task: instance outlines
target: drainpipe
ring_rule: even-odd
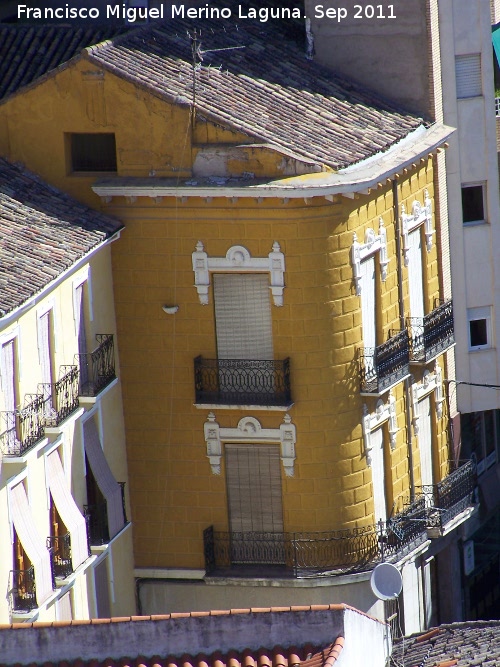
[[[405,316],[403,290],[402,253],[399,208],[398,188],[397,178],[392,179],[393,206],[395,225],[396,246],[398,281],[398,299],[400,324],[401,330],[406,327]],[[412,502],[415,497],[412,442],[412,427],[411,414],[410,385],[409,378],[404,379],[405,392],[407,444],[410,488],[410,498]]]

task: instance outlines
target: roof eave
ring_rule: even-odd
[[[117,196],[143,196],[148,197],[171,196],[218,197],[275,197],[298,198],[321,196],[350,195],[367,191],[396,176],[403,170],[409,168],[421,159],[437,152],[455,131],[455,129],[441,124],[435,124],[429,128],[419,128],[387,151],[373,156],[367,160],[335,173],[328,172],[316,173],[276,180],[262,184],[206,185],[164,184],[153,179],[146,184],[138,179],[136,183],[131,183],[129,178],[125,183],[119,179],[97,182],[91,187],[98,196],[107,198]]]

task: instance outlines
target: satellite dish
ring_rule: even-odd
[[[402,587],[402,576],[398,569],[393,565],[389,563],[381,563],[374,568],[370,580],[371,587],[374,594],[379,600],[387,600],[396,598],[401,593]]]

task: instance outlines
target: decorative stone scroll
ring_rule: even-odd
[[[365,233],[365,241],[361,245],[357,240],[357,234],[354,233],[351,253],[356,291],[356,295],[361,296],[361,262],[376,252],[379,252],[379,260],[380,264],[382,281],[385,281],[387,277],[387,266],[389,262],[387,255],[387,251],[386,230],[384,226],[383,220],[380,216],[379,221],[379,233],[377,236],[372,228],[368,228]]]
[[[404,264],[408,267],[409,259],[409,234],[420,225],[425,224],[424,232],[426,239],[426,246],[428,253],[432,248],[432,238],[435,231],[432,224],[432,202],[426,189],[424,192],[424,206],[417,201],[413,201],[411,214],[407,214],[404,204],[401,207],[401,213],[403,240],[403,246]]]
[[[396,402],[391,390],[385,405],[381,399],[377,402],[375,412],[369,413],[366,403],[363,407],[362,425],[366,456],[368,465],[371,465],[371,453],[372,447],[371,438],[371,434],[384,423],[388,421],[389,431],[389,437],[391,449],[394,450],[396,445],[396,437],[399,430],[397,425]]]
[[[212,473],[217,475],[221,473],[222,442],[231,443],[281,443],[281,459],[286,476],[290,477],[294,475],[296,428],[292,422],[289,414],[285,414],[282,425],[275,429],[264,429],[256,418],[248,416],[241,419],[236,428],[221,428],[217,422],[215,414],[210,412],[204,426],[204,431],[207,448],[207,456],[210,462]]]
[[[421,400],[434,391],[436,418],[441,419],[443,415],[443,406],[444,398],[442,378],[442,370],[436,360],[434,372],[425,371],[421,382],[417,383],[413,382],[411,386],[412,404],[412,421],[414,434],[418,436],[419,428],[419,417],[418,404]]]
[[[204,248],[202,241],[198,241],[196,249],[192,254],[192,262],[195,279],[195,285],[202,305],[209,305],[210,272],[261,273],[270,272],[270,288],[275,306],[283,306],[283,298],[285,263],[284,255],[281,251],[279,243],[275,241],[272,246],[272,250],[267,257],[259,258],[252,257],[245,247],[238,245],[232,246],[227,252],[225,257],[209,257]]]

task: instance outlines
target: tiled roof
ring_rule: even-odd
[[[363,87],[333,74],[313,61],[307,60],[303,51],[287,36],[286,21],[271,20],[267,22],[205,19],[194,21],[176,19],[165,22],[154,22],[112,40],[87,49],[87,57],[95,63],[167,100],[187,104],[193,99],[193,77],[196,79],[196,114],[248,135],[253,141],[266,143],[284,151],[335,168],[345,167],[386,149],[422,124],[422,120],[406,112]],[[200,35],[197,60],[202,59],[193,75],[192,43],[188,35],[195,27]]]
[[[123,227],[121,223],[89,208],[40,180],[37,176],[0,158],[0,312],[0,316],[9,312],[36,294],[93,248]]]
[[[402,664],[406,667],[451,667],[455,665],[459,667],[498,667],[500,663],[500,619],[489,621],[469,621],[440,626],[423,634],[413,635],[397,641],[394,646],[391,665],[398,667]]]
[[[78,28],[66,26],[35,26],[7,25],[0,25],[0,99],[12,94],[22,87],[32,82],[75,56],[84,48],[110,38],[123,31],[123,28],[103,25],[90,28]]]
[[[240,609],[174,613],[162,615],[83,620],[25,623],[0,625],[0,667],[57,667],[185,667],[334,667],[344,647],[344,614],[351,614],[375,624],[380,622],[344,604]],[[360,627],[351,621],[349,628]]]

